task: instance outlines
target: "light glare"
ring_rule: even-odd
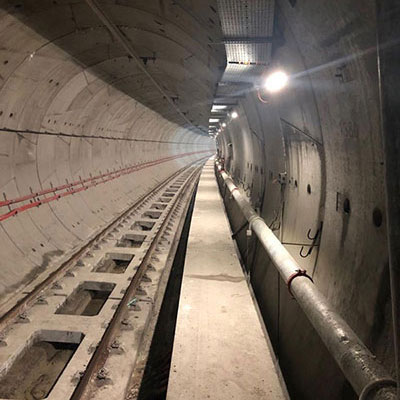
[[[238,113],[235,111],[233,111],[231,115],[232,118],[234,119],[238,117]]]
[[[226,109],[228,107],[225,105],[213,105],[212,108],[211,112],[212,111],[218,111]]]
[[[272,73],[266,78],[265,83],[264,85],[266,90],[270,92],[277,92],[284,88],[287,84],[288,82],[288,76],[285,72],[281,71],[277,71],[273,73]]]

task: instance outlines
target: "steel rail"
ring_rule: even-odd
[[[82,377],[70,400],[79,400],[88,398],[92,398],[90,393],[91,383],[94,376],[104,364],[108,357],[109,353],[109,348],[116,334],[120,328],[120,323],[127,311],[129,301],[134,297],[143,277],[147,270],[153,255],[154,250],[157,246],[160,238],[164,232],[176,207],[188,189],[196,187],[192,178],[197,175],[198,177],[202,166],[198,166],[189,176],[175,198],[172,206],[165,217],[137,270],[133,278],[117,308],[107,328]]]
[[[330,304],[326,298],[318,289],[282,244],[265,222],[255,211],[220,163],[216,162],[216,168],[233,198],[248,221],[251,228],[254,232],[284,281],[288,284],[289,291],[297,301],[311,323],[359,397],[363,400],[396,400],[396,382],[363,343],[357,335]]]
[[[122,219],[131,213],[148,199],[156,192],[160,191],[170,183],[175,178],[181,174],[186,169],[196,163],[206,158],[207,157],[203,157],[182,168],[166,179],[158,186],[141,197],[131,206],[114,219],[93,238],[86,243],[69,258],[60,265],[56,270],[52,271],[49,275],[36,285],[32,291],[23,297],[7,310],[0,317],[0,332],[4,330],[7,326],[13,322],[15,318],[33,304],[40,297],[41,293],[70,269],[74,267],[75,265],[90,247],[99,241],[119,224]],[[2,309],[6,308],[11,301],[10,300],[1,306]]]

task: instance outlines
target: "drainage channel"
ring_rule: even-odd
[[[108,400],[124,398],[144,338],[152,337],[154,321],[157,317],[188,206],[203,164],[201,161],[182,171],[149,195],[143,202],[126,214],[87,248],[78,260],[60,276],[43,287],[32,305],[26,302],[22,311],[4,326],[0,334],[0,399],[64,399],[103,398]]]
[[[153,336],[149,347],[149,351],[145,351],[142,362],[143,368],[137,363],[134,370],[129,388],[127,393],[126,400],[160,400],[166,398],[169,376],[178,310],[180,295],[187,245],[195,199],[195,194],[194,192],[189,206],[180,238],[174,258],[166,289],[165,294],[157,320]]]

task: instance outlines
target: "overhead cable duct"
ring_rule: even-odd
[[[312,280],[293,258],[261,217],[257,214],[250,204],[221,165],[217,162],[217,168],[228,189],[254,232],[284,281],[287,283],[289,291],[297,301],[307,317],[348,380],[361,400],[396,400],[396,382],[361,341],[357,335],[343,319],[313,283]]]

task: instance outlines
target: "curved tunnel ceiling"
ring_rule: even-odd
[[[34,285],[38,277],[49,274],[54,267],[141,196],[179,168],[207,155],[214,149],[214,142],[205,133],[216,85],[225,65],[225,54],[221,42],[220,25],[214,1],[185,3],[177,1],[150,2],[146,1],[96,2],[138,55],[141,66],[104,24],[86,1],[66,1],[2,1],[0,19],[1,33],[0,67],[1,71],[0,107],[1,145],[0,153],[1,221],[0,238],[2,254],[0,273],[0,306],[30,284]],[[161,87],[166,99],[148,75]],[[91,187],[81,192],[82,182]]]

